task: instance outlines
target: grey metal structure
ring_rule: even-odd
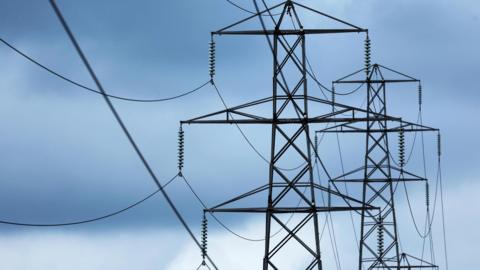
[[[389,116],[386,110],[385,86],[389,83],[418,81],[411,78],[388,80],[382,77],[373,78],[382,72],[378,64],[358,72],[366,71],[369,77],[358,80],[349,80],[350,75],[334,83],[353,83],[364,82],[367,86],[368,104],[366,109],[346,105],[312,96],[308,90],[307,78],[311,75],[307,67],[306,40],[307,35],[350,33],[367,33],[367,30],[295,2],[289,0],[256,13],[251,16],[212,33],[210,67],[211,83],[216,88],[213,78],[215,73],[214,37],[227,35],[244,36],[266,36],[273,56],[273,75],[272,96],[232,107],[195,118],[181,121],[181,125],[202,124],[271,125],[271,142],[268,179],[265,184],[203,211],[213,213],[259,213],[265,215],[265,246],[262,270],[285,269],[278,261],[278,257],[289,255],[285,252],[292,243],[300,246],[305,255],[305,264],[301,269],[322,269],[319,232],[319,212],[356,211],[362,215],[361,244],[358,269],[371,268],[402,269],[401,262],[406,260],[399,252],[396,228],[393,183],[397,181],[423,181],[423,178],[406,172],[401,168],[391,167],[387,133],[391,132],[420,131],[431,131],[435,129],[404,121],[400,118]],[[364,167],[332,180],[333,188],[323,186],[314,180],[312,158],[320,158],[311,138],[311,124],[329,123],[334,126],[316,132],[357,132],[366,133],[366,151]],[[341,24],[344,28],[315,29],[304,27],[296,9],[302,9]],[[358,199],[342,194],[334,183],[341,181],[363,183],[363,197]],[[262,25],[261,30],[235,29],[254,18],[259,18]],[[303,165],[292,171],[281,170],[281,164],[286,160],[300,160]],[[272,15],[273,29],[268,29],[262,17],[278,9],[282,10],[276,20]],[[265,195],[265,203],[245,206],[241,204],[261,194]],[[401,180],[392,178],[392,170],[401,171],[404,176]],[[312,109],[321,107],[335,110],[322,113],[314,113]],[[275,225],[285,232],[281,237],[273,238],[277,233],[273,229]],[[323,203],[318,199],[321,194],[328,196],[328,203]],[[261,108],[272,110],[270,115],[260,115]],[[363,176],[355,179],[348,176],[363,171]],[[282,218],[294,214],[298,218],[294,220]],[[288,26],[287,16],[291,17],[292,25]],[[389,127],[388,122],[397,124]]]
[[[266,35],[271,43],[274,61],[272,96],[185,121],[181,124],[266,124],[271,126],[271,151],[268,182],[253,190],[206,210],[210,212],[251,213],[262,213],[266,215],[265,230],[265,253],[263,261],[263,269],[283,269],[276,261],[284,249],[293,242],[300,245],[305,253],[305,265],[303,269],[322,269],[320,246],[318,213],[324,212],[362,210],[374,208],[329,188],[322,186],[314,181],[312,163],[312,156],[316,155],[310,135],[310,125],[316,123],[336,122],[337,123],[365,121],[367,112],[350,106],[338,105],[341,109],[336,113],[326,113],[313,116],[309,109],[313,106],[332,106],[331,102],[310,96],[307,88],[306,35],[318,34],[351,33],[365,32],[366,30],[341,21],[332,17],[291,1],[286,1],[213,33],[213,35]],[[348,28],[342,29],[304,29],[296,8],[302,8],[337,21]],[[275,8],[283,9],[273,29],[251,30],[231,30],[236,26],[260,15],[268,13]],[[267,200],[262,207],[231,207],[240,201],[265,192]],[[282,171],[279,167],[286,158],[300,160],[305,164],[293,172]],[[334,205],[322,205],[318,201],[319,193],[324,193],[338,198],[344,204]],[[271,116],[262,116],[248,111],[264,105],[270,106],[272,111]],[[271,238],[274,224],[285,231],[285,235],[276,241]],[[298,29],[286,28],[286,16],[291,16],[300,27]],[[287,222],[283,219],[285,214],[297,214],[298,220]],[[348,121],[335,115],[348,114]]]
[[[366,68],[333,82],[334,86],[341,84],[365,84],[367,89],[367,98],[366,107],[368,120],[365,126],[361,126],[349,124],[340,124],[317,132],[324,133],[363,133],[366,137],[366,142],[363,166],[332,179],[332,182],[362,183],[362,202],[379,207],[381,211],[374,211],[367,209],[361,210],[360,249],[359,254],[359,270],[366,269],[406,269],[422,268],[437,269],[435,265],[422,261],[417,265],[413,265],[407,259],[409,255],[400,252],[398,238],[394,196],[396,185],[403,181],[427,181],[424,177],[405,171],[403,158],[401,154],[399,167],[393,166],[391,158],[389,139],[388,134],[393,133],[402,134],[406,132],[437,132],[437,129],[396,119],[392,121],[377,118],[375,115],[387,116],[387,96],[386,91],[387,85],[395,83],[421,83],[417,79],[378,64],[370,65],[369,41],[367,37]],[[364,71],[367,79],[353,79]],[[396,78],[386,78],[385,72],[393,73]],[[404,144],[403,138],[399,143]],[[401,148],[399,153],[404,153]],[[404,264],[408,261],[408,267]]]

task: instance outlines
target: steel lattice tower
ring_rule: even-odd
[[[371,130],[377,128],[381,130],[387,130],[387,121],[383,120],[377,120],[373,118],[366,122],[367,127],[366,138],[366,151],[364,165],[364,180],[362,190],[362,201],[370,201],[382,209],[377,213],[369,212],[362,210],[361,218],[360,249],[360,267],[367,263],[368,269],[378,266],[384,266],[384,259],[390,257],[399,258],[399,253],[397,227],[394,199],[393,182],[388,137],[386,131],[380,132],[371,132]],[[383,76],[379,82],[371,80],[376,73],[382,76],[376,65],[368,75],[367,82],[367,103],[368,119],[372,113],[377,113],[383,115],[387,114],[385,87],[387,86]],[[377,247],[376,252],[372,252],[372,245]],[[399,266],[398,258],[393,265]]]
[[[319,131],[323,133],[364,133],[366,139],[364,161],[363,166],[333,179],[332,182],[362,183],[362,202],[378,207],[380,210],[361,209],[360,247],[359,256],[359,270],[366,269],[406,269],[423,268],[434,269],[436,266],[415,257],[400,252],[398,239],[394,192],[395,187],[399,182],[426,181],[427,179],[406,171],[401,160],[399,167],[393,166],[388,134],[393,133],[439,131],[437,129],[396,119],[394,120],[376,117],[376,115],[387,116],[387,98],[386,89],[388,84],[399,83],[419,83],[419,80],[378,64],[370,66],[368,58],[366,68],[333,82],[335,84],[365,84],[367,89],[367,100],[366,104],[367,116],[366,127],[361,127],[350,124],[342,124]],[[353,79],[357,74],[361,74],[365,71],[367,79]],[[395,75],[395,78],[385,78],[385,72]],[[369,47],[369,41],[367,37],[367,47]],[[394,172],[399,175],[394,177]],[[370,53],[368,48],[367,57]],[[359,174],[363,174],[363,178]]]
[[[314,97],[309,95],[307,81],[306,36],[318,34],[353,33],[366,32],[366,30],[350,24],[292,1],[287,1],[256,14],[213,33],[213,35],[266,35],[273,54],[273,83],[272,96],[264,99],[258,100],[203,116],[180,122],[184,124],[265,124],[271,126],[271,152],[269,166],[269,176],[267,184],[206,210],[210,212],[251,213],[264,213],[266,217],[265,224],[265,250],[263,262],[263,270],[283,268],[277,262],[277,258],[286,247],[293,242],[299,245],[305,254],[305,265],[302,269],[322,269],[320,247],[318,213],[323,212],[346,211],[369,209],[374,209],[373,207],[316,183],[313,176],[312,157],[317,154],[310,136],[310,125],[317,123],[340,122],[362,122],[367,120],[365,110],[339,104],[337,106],[341,108],[338,112],[313,115],[310,111],[310,106],[322,106],[330,109],[332,102]],[[349,28],[333,29],[304,29],[296,8],[301,8],[332,20]],[[274,29],[250,30],[234,30],[230,29],[258,16],[265,26],[262,16],[277,8],[282,9],[278,21],[274,21]],[[266,205],[259,207],[231,207],[236,203],[263,192],[267,193]],[[305,164],[293,172],[282,171],[279,164],[288,159],[302,160]],[[262,116],[246,111],[268,103],[272,110],[271,116]],[[319,192],[338,198],[337,205],[323,205],[317,201]],[[274,233],[271,228],[274,224],[285,231],[285,235],[276,241],[271,240]],[[299,27],[286,27],[285,18],[290,15]],[[285,221],[282,216],[295,213],[299,219]],[[344,118],[335,116],[348,115]]]
[[[400,261],[411,261],[407,255],[399,254],[392,183],[400,180],[392,178],[392,170],[404,171],[390,165],[387,133],[403,131],[430,131],[435,129],[404,121],[400,118],[387,115],[385,89],[387,83],[408,81],[400,80],[372,79],[381,72],[377,65],[371,70],[367,68],[368,79],[362,78],[360,82],[366,82],[368,86],[368,105],[366,110],[311,96],[308,90],[307,78],[312,75],[307,68],[306,47],[306,35],[368,32],[366,30],[295,2],[288,0],[212,33],[212,45],[214,36],[231,35],[243,35],[266,36],[273,56],[273,83],[271,96],[181,122],[181,124],[214,124],[257,125],[262,124],[271,126],[271,148],[267,183],[215,206],[203,211],[213,213],[265,213],[265,249],[262,270],[281,269],[277,259],[290,244],[295,243],[304,251],[305,263],[302,269],[322,269],[318,221],[320,212],[351,211],[360,211],[362,215],[362,242],[359,268],[366,264],[371,268],[400,269]],[[362,168],[332,180],[334,190],[314,182],[312,156],[319,157],[310,136],[311,124],[330,123],[335,125],[318,132],[362,132],[367,134],[365,164]],[[316,29],[304,28],[296,9],[305,10],[341,24],[343,28]],[[340,193],[335,181],[342,181],[363,183],[364,197],[358,200]],[[262,25],[262,30],[234,30],[253,18],[259,18]],[[266,194],[265,203],[260,206],[238,206],[243,202],[261,193]],[[286,172],[280,168],[283,160],[300,160],[305,164],[292,171]],[[272,16],[273,27],[268,30],[262,16],[271,15],[271,10],[281,10],[277,21]],[[420,181],[425,179],[406,172],[402,181]],[[255,108],[270,106],[271,115],[259,115]],[[273,226],[279,226],[285,233],[282,237],[272,238],[277,233],[272,230]],[[329,195],[328,205],[318,201],[319,194]],[[312,108],[327,107],[328,113],[313,113]],[[285,221],[282,216],[294,213],[298,219]],[[348,81],[349,75],[335,83],[358,83],[358,80]],[[346,179],[357,171],[365,174],[355,179]],[[291,16],[294,26],[287,27],[286,16]],[[387,126],[387,121],[400,124],[394,127]],[[215,70],[211,67],[212,84],[216,88],[213,78]],[[216,62],[211,54],[211,63]]]

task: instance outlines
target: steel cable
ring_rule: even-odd
[[[88,61],[81,48],[60,11],[55,2],[55,0],[49,0],[55,12],[70,40],[74,46],[83,63],[94,81],[97,87],[102,94],[107,105],[133,148],[150,176],[159,189],[165,199],[179,221],[200,250],[203,248],[188,225],[162,186],[159,180],[138,146],[116,110]],[[209,261],[215,269],[218,269],[212,259],[208,255],[207,257]]]
[[[241,6],[230,0],[225,0],[226,2],[239,9],[247,13],[252,14],[252,15],[256,14],[258,14]],[[277,16],[281,14],[282,13],[275,13],[277,14],[273,14],[273,16]],[[260,15],[263,16],[268,16],[270,15],[262,14]]]
[[[24,58],[53,75],[71,84],[81,88],[85,90],[96,94],[103,95],[102,92],[89,87],[84,85],[65,76],[60,74],[52,69],[39,62],[17,48],[0,37],[0,42],[2,43]],[[154,99],[141,99],[124,97],[116,95],[106,94],[107,96],[111,98],[125,101],[146,103],[161,102],[169,101],[183,97],[191,94],[198,91],[207,85],[210,82],[208,81],[193,89],[171,97]]]
[[[235,125],[242,136],[247,143],[254,152],[264,161],[268,164],[270,164],[270,162],[254,145],[242,129],[236,122]],[[228,106],[226,102],[213,79],[212,81],[211,79],[211,83],[215,90],[224,107],[228,110]],[[302,167],[306,165],[306,163],[305,162],[301,164],[292,168],[286,168],[275,166],[278,169],[284,171],[292,171],[297,170]],[[230,118],[234,119],[232,115],[230,115]]]
[[[220,226],[233,235],[237,237],[246,241],[255,242],[260,242],[265,241],[265,238],[254,238],[243,236],[240,234],[235,232],[222,222],[214,213],[210,212],[209,213]],[[206,204],[200,197],[188,180],[185,177],[182,173],[181,177],[191,192],[199,203],[204,209],[208,209],[208,208]],[[276,236],[284,230],[285,229],[281,228],[274,233],[269,237],[271,239]],[[289,217],[286,221],[285,224],[286,225],[290,222],[293,217],[295,213],[294,211]],[[297,206],[300,205],[301,199],[300,199],[297,205]],[[304,192],[307,191],[305,187]]]
[[[120,210],[98,217],[85,220],[71,222],[61,223],[51,223],[47,224],[37,223],[26,223],[18,222],[14,221],[0,220],[0,224],[19,226],[30,227],[55,227],[68,226],[77,225],[95,222],[115,216],[127,211],[141,204],[149,199],[155,195],[161,190],[158,189],[140,200]],[[163,189],[176,179],[178,175],[173,176],[167,183],[163,185]]]

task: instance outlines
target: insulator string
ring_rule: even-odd
[[[178,165],[179,175],[182,176],[182,170],[184,166],[184,131],[181,125],[178,132]]]
[[[332,92],[331,90],[332,98],[332,112],[335,112],[336,95],[335,91],[335,87],[336,86],[332,85]]]
[[[204,212],[202,222],[202,228],[201,232],[202,236],[201,235],[202,245],[202,265],[206,265],[205,259],[207,255],[208,236],[208,220]]]
[[[437,151],[438,157],[440,157],[442,153],[441,144],[441,135],[439,132],[437,135]]]
[[[216,45],[212,34],[211,40],[209,44],[209,73],[211,80],[213,80],[215,75],[216,69]]]
[[[418,88],[418,101],[419,109],[421,112],[423,101],[423,92],[421,83],[419,83]]]
[[[368,78],[370,72],[371,60],[371,41],[369,37],[368,32],[365,41],[365,70],[367,78]]]
[[[379,215],[379,219],[377,225],[377,246],[378,250],[377,250],[379,257],[382,257],[384,252],[384,231],[383,218],[381,212]]]
[[[406,162],[405,161],[405,136],[404,129],[402,128],[399,133],[398,138],[398,144],[399,150],[398,148],[399,158],[399,163],[401,171],[402,173]]]

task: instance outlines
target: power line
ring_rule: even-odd
[[[258,242],[265,241],[265,239],[263,238],[252,238],[243,236],[235,232],[227,226],[218,218],[212,213],[209,213],[220,226],[233,235],[241,239],[252,242]],[[202,207],[205,209],[209,208],[207,206],[194,189],[193,187],[185,177],[183,173],[182,176],[181,176],[188,188]]]
[[[37,223],[26,223],[11,221],[4,220],[0,220],[0,224],[19,226],[30,227],[57,227],[77,225],[95,222],[115,216],[127,211],[141,204],[149,199],[155,195],[161,190],[158,189],[147,196],[140,200],[122,209],[102,216],[95,218],[79,221],[70,222],[62,223],[51,223],[47,224]],[[164,183],[163,188],[167,186],[177,178],[178,174],[171,178],[165,185]]]
[[[190,228],[162,186],[156,175],[152,169],[127,128],[123,122],[123,121],[113,105],[110,99],[107,95],[104,89],[92,68],[64,18],[54,0],[49,0],[53,8],[65,31],[69,37],[82,61],[103,97],[114,117],[133,148],[151,177],[159,189],[161,193],[176,216],[200,250],[202,250],[202,246],[195,236]],[[208,259],[214,268],[218,269],[211,258],[207,255]]]
[[[242,129],[236,122],[235,125],[242,136],[243,138],[254,152],[264,161],[268,164],[270,164],[270,162],[255,146]],[[226,102],[216,84],[212,78],[211,83],[215,90],[224,107],[228,110],[228,106]],[[297,166],[290,168],[285,168],[276,166],[277,169],[284,171],[293,171],[298,169],[305,165],[306,164],[305,162]],[[230,118],[234,119],[235,118],[231,115],[230,114]]]
[[[438,158],[439,174],[440,198],[442,214],[442,222],[443,240],[444,250],[445,264],[446,270],[450,269],[449,268],[448,254],[447,243],[446,231],[445,214],[444,198],[443,187],[442,175],[441,162],[441,157],[439,152]]]
[[[223,222],[213,213],[209,212],[209,214],[213,217],[216,222],[228,232],[237,237],[243,240],[253,242],[261,242],[265,241],[265,238],[257,238],[247,237],[240,234],[234,231],[230,228]],[[200,197],[188,180],[185,177],[183,173],[182,172],[181,176],[188,188],[202,207],[206,210],[208,208],[206,204]],[[281,228],[274,233],[269,237],[271,239],[281,233],[285,229]],[[292,213],[288,218],[285,223],[286,225],[290,222],[293,217],[295,213]],[[300,199],[297,205],[297,206],[300,205],[301,201]],[[305,187],[304,192],[305,194],[306,189]]]
[[[230,0],[225,0],[225,1],[238,9],[239,9],[247,13],[255,15],[255,14],[259,14],[255,12],[247,9],[234,2]],[[277,14],[273,14],[273,16],[277,16],[281,14],[282,13],[275,13]],[[270,15],[262,14],[260,15],[263,16],[268,16]]]
[[[342,175],[345,175],[345,169],[342,151],[339,135],[340,134],[336,133],[337,145],[341,165]],[[354,236],[357,246],[358,250],[360,248],[356,230],[354,221],[353,214],[352,212],[349,212],[349,214],[353,230],[354,234]],[[348,188],[348,186],[345,181],[344,185],[347,197],[348,196],[350,196]]]
[[[19,55],[46,71],[55,76],[67,82],[83,89],[90,92],[97,94],[103,95],[101,91],[96,90],[67,77],[61,74],[46,66],[20,50],[14,46],[10,43],[1,38],[0,37],[0,42],[7,46]],[[183,97],[194,93],[198,91],[207,85],[210,82],[208,81],[193,89],[174,96],[169,97],[165,98],[149,99],[141,99],[125,97],[116,95],[106,94],[109,97],[115,99],[126,101],[146,103],[161,102],[169,101]]]

